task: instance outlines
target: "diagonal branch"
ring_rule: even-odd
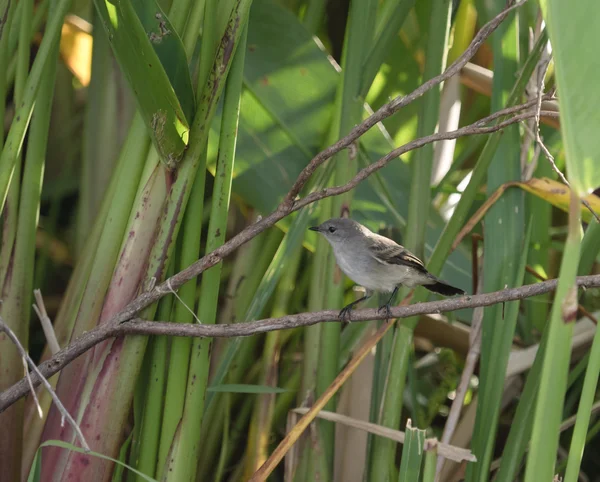
[[[422,96],[428,91],[453,76],[459,73],[462,69],[476,53],[485,40],[490,36],[508,15],[511,11],[521,6],[526,0],[515,3],[504,10],[482,27],[462,55],[457,59],[441,74],[432,78],[425,82],[412,92],[404,97],[399,96],[383,106],[370,116],[362,123],[352,129],[350,133],[314,157],[300,174],[285,199],[283,204],[292,204],[295,198],[318,167],[335,154],[345,148],[375,125]]]
[[[151,290],[141,294],[107,323],[84,334],[74,342],[57,353],[39,367],[42,374],[47,377],[57,372],[88,349],[106,339],[123,334],[142,334],[153,333],[162,328],[170,330],[183,327],[150,322],[126,322],[133,319],[142,310],[168,293],[175,291],[185,283],[215,265],[238,248],[288,215],[318,200],[348,191],[370,175],[400,155],[429,143],[444,139],[451,139],[467,135],[484,134],[497,131],[509,125],[535,116],[533,112],[525,112],[492,126],[485,125],[508,114],[522,111],[532,106],[527,103],[497,112],[469,126],[450,132],[435,134],[418,139],[396,149],[373,164],[362,170],[347,184],[311,194],[300,200],[295,200],[300,191],[317,168],[336,153],[347,147],[376,124],[421,96],[430,89],[458,73],[467,62],[473,57],[477,50],[513,9],[522,5],[526,0],[513,4],[481,28],[464,54],[441,74],[429,80],[407,96],[394,99],[352,130],[348,135],[316,156],[300,174],[289,193],[275,211],[249,226],[218,248]],[[256,333],[335,320],[338,314],[332,310],[316,313],[304,314],[241,325],[219,325],[218,327],[229,331],[220,334],[201,330],[210,327],[199,325],[194,325],[199,331],[189,331],[174,334],[180,336],[246,336]],[[476,304],[470,305],[474,297],[461,299],[468,304],[452,307],[457,300],[445,300],[445,304],[439,306],[434,303],[428,309],[419,304],[416,312],[393,312],[394,316],[402,317],[443,310],[448,311],[474,306],[483,306]],[[23,379],[0,395],[0,412],[27,393],[27,381]],[[381,319],[371,309],[355,313],[352,320]],[[40,381],[38,374],[34,373],[31,378],[34,385],[39,385]],[[240,327],[247,332],[235,335]],[[554,289],[549,285],[544,285],[547,291]],[[491,304],[499,301],[491,301],[482,305]],[[518,295],[515,299],[530,295]]]
[[[304,313],[275,318],[269,318],[253,322],[215,325],[184,324],[134,320],[115,325],[102,325],[84,334],[38,367],[40,373],[46,378],[51,376],[89,349],[108,338],[124,335],[163,335],[193,337],[230,337],[249,336],[266,332],[308,326],[324,322],[339,322],[337,309]],[[527,298],[554,291],[558,280],[554,279],[538,283],[489,293],[395,307],[391,309],[391,318],[406,318],[419,315],[454,311],[463,309],[480,307]],[[0,394],[0,413],[29,392],[28,383],[25,378]],[[365,309],[351,312],[350,321],[361,321],[385,319],[387,315],[383,313],[378,313],[377,309]],[[600,275],[578,277],[576,281],[577,285],[584,288],[600,286]],[[42,382],[38,373],[32,373],[31,380],[35,387]]]
[[[440,75],[429,80],[407,96],[394,99],[357,126],[346,136],[330,147],[316,155],[300,174],[291,189],[277,209],[257,222],[247,227],[220,247],[153,289],[141,294],[110,320],[107,324],[117,324],[134,318],[137,313],[159,299],[171,290],[176,290],[188,281],[215,265],[238,248],[291,213],[317,200],[337,194],[338,193],[325,191],[318,195],[308,196],[299,203],[295,199],[315,170],[328,159],[351,144],[372,127],[398,110],[422,96],[425,92],[458,73],[475,54],[479,48],[511,11],[522,5],[527,0],[522,0],[511,5],[482,27],[469,46],[461,56]],[[428,136],[419,143],[414,141],[404,146],[403,153],[428,143],[443,139],[451,139],[453,135],[470,135],[467,133],[459,134],[455,132],[444,133],[447,137]],[[367,177],[399,154],[383,157],[372,170],[359,173],[361,177],[353,184],[346,185],[346,191],[350,189],[363,179]],[[502,128],[493,126],[474,130],[471,134],[489,133]],[[494,113],[496,119],[502,114]],[[478,122],[473,127],[482,127]],[[523,121],[520,117],[513,122]]]
[[[410,151],[440,140],[451,139],[472,135],[487,134],[501,130],[510,125],[532,118],[536,115],[535,111],[530,110],[516,115],[495,125],[487,126],[485,125],[503,116],[522,111],[535,105],[535,101],[530,101],[523,104],[503,109],[472,124],[453,131],[436,133],[412,141],[392,151],[377,161],[362,169],[347,184],[328,188],[310,194],[288,206],[280,205],[277,210],[253,224],[243,230],[220,247],[200,259],[185,269],[176,274],[153,289],[142,294],[128,305],[109,322],[109,324],[118,324],[132,319],[141,310],[160,299],[164,295],[176,290],[188,281],[215,265],[238,248],[291,213],[319,200],[344,193],[352,189],[372,174],[384,167],[395,158]],[[553,116],[558,116],[558,112],[542,111],[542,115]]]

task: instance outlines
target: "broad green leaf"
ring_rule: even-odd
[[[600,169],[598,169],[600,146],[600,137],[597,132],[598,118],[598,111],[600,107],[600,92],[595,85],[600,77],[600,63],[592,60],[596,57],[595,52],[596,46],[600,44],[600,32],[596,27],[594,15],[589,14],[598,10],[598,3],[593,0],[581,0],[575,9],[570,3],[559,0],[544,0],[540,2],[552,45],[556,78],[560,103],[561,130],[565,149],[568,177],[573,187],[581,197],[600,185]]]
[[[182,42],[171,42],[171,49],[166,46],[167,38],[176,36],[174,29],[167,23],[165,14],[154,5],[154,15],[155,29],[147,33],[129,0],[95,0],[96,8],[101,18],[116,57],[134,93],[140,111],[162,161],[173,169],[182,156],[188,141],[190,120],[186,116],[176,92],[152,44],[165,42],[165,47],[175,59]],[[186,111],[190,112],[189,99],[190,93],[183,99]],[[172,74],[175,79],[181,79],[180,74]],[[176,85],[184,90],[179,80]]]
[[[194,93],[188,66],[188,62],[183,43],[165,13],[155,1],[132,0],[132,4],[141,22],[153,48],[160,60],[181,105],[188,123],[192,121],[195,111]]]
[[[277,387],[267,386],[261,385],[239,384],[223,384],[206,388],[208,392],[214,392],[240,393],[255,394],[262,394],[283,393],[287,391],[286,389]]]

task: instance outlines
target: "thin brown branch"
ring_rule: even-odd
[[[351,130],[349,134],[342,138],[334,144],[317,155],[310,162],[301,172],[293,186],[284,200],[284,205],[291,205],[306,183],[318,167],[335,154],[348,146],[379,122],[385,119],[423,95],[432,88],[439,85],[446,80],[459,73],[462,69],[477,52],[479,48],[484,42],[496,29],[509,14],[510,12],[524,4],[526,0],[515,3],[504,10],[482,27],[462,55],[455,61],[441,74],[428,80],[412,92],[404,97],[399,96],[383,106],[363,122]]]
[[[221,261],[240,246],[275,224],[289,214],[317,200],[348,191],[361,181],[399,155],[436,140],[450,139],[464,135],[489,133],[501,129],[510,123],[519,122],[522,118],[501,125],[488,128],[476,128],[470,133],[463,128],[452,132],[444,133],[446,137],[440,136],[429,136],[418,142],[411,143],[383,158],[368,171],[361,171],[358,178],[343,186],[309,196],[299,202],[294,202],[295,198],[317,167],[338,152],[352,143],[373,126],[399,109],[418,98],[428,90],[454,75],[460,72],[461,68],[470,60],[480,46],[507,16],[509,12],[523,4],[526,0],[514,4],[502,12],[482,28],[462,55],[440,75],[427,81],[412,93],[402,98],[397,98],[385,105],[355,128],[346,136],[335,144],[318,154],[300,174],[289,193],[275,211],[246,228],[224,244],[155,288],[143,293],[110,320],[106,324],[117,324],[131,319],[143,309],[155,302],[171,290],[175,291],[185,283]],[[489,122],[491,115],[487,118],[477,122],[478,127],[485,121]],[[515,112],[527,107],[517,106]],[[492,115],[498,116],[499,112]]]
[[[517,115],[495,125],[489,126],[485,125],[501,117],[526,109],[534,105],[531,101],[524,104],[507,108],[490,115],[471,125],[452,131],[441,133],[437,133],[414,140],[392,151],[374,163],[361,170],[346,184],[326,189],[312,193],[289,206],[283,203],[272,213],[249,226],[218,248],[154,288],[142,294],[130,303],[107,323],[111,325],[122,323],[134,318],[136,314],[168,293],[175,291],[185,283],[215,265],[238,248],[291,213],[319,200],[344,193],[352,189],[362,181],[397,157],[427,144],[441,140],[495,132],[513,124],[535,116],[535,111],[528,111]],[[542,114],[550,116],[558,116],[557,112],[549,111]]]
[[[232,337],[249,336],[266,332],[308,326],[325,322],[339,322],[339,310],[324,310],[317,312],[303,313],[276,318],[269,318],[253,322],[215,325],[209,325],[145,321],[137,319],[115,325],[102,325],[87,332],[38,367],[41,374],[46,378],[51,376],[82,354],[97,344],[109,338],[124,335],[160,335],[194,337]],[[447,312],[490,305],[524,299],[553,291],[556,287],[557,279],[480,295],[466,296],[391,308],[391,318],[406,318],[419,315]],[[0,394],[0,413],[28,392],[27,380],[23,379]],[[349,321],[381,320],[386,318],[386,313],[378,313],[377,309],[353,310]],[[579,287],[600,287],[600,275],[576,277],[576,282]],[[32,382],[36,387],[40,382],[39,373],[32,375]]]
[[[360,170],[349,182],[343,185],[328,188],[310,194],[296,202],[293,207],[294,211],[324,198],[342,194],[352,189],[372,174],[386,166],[390,161],[399,156],[430,143],[453,138],[492,133],[503,129],[510,125],[517,123],[535,116],[535,111],[524,112],[492,126],[481,126],[500,116],[505,115],[515,110],[521,110],[531,102],[499,111],[475,123],[453,131],[435,133],[412,141],[395,149],[377,161]],[[544,115],[559,116],[554,112],[544,112]]]
[[[527,108],[528,104],[503,110],[479,121],[475,124],[455,131],[432,135],[412,142],[393,151],[368,168],[361,171],[346,185],[312,194],[301,200],[293,201],[317,167],[338,152],[348,146],[377,123],[421,96],[428,90],[459,72],[472,57],[480,46],[512,10],[522,5],[526,0],[514,4],[483,26],[464,53],[442,74],[426,82],[408,96],[392,100],[354,129],[347,136],[317,155],[301,173],[289,193],[276,210],[249,226],[218,248],[154,288],[140,295],[104,325],[82,335],[77,341],[66,347],[40,366],[45,377],[53,374],[94,345],[110,337],[126,333],[140,333],[139,329],[155,330],[163,324],[148,323],[153,327],[131,322],[119,327],[121,323],[131,320],[142,310],[158,300],[168,292],[175,291],[185,283],[220,262],[239,247],[291,213],[315,201],[348,191],[370,175],[401,154],[438,140],[457,138],[462,136],[495,132],[509,125],[531,117],[533,113],[520,114],[495,126],[482,127],[486,123],[501,116]],[[26,381],[23,380],[0,395],[0,412],[27,392]],[[308,325],[333,319],[336,312],[321,312],[321,317],[298,315],[297,326]],[[180,336],[239,336],[234,334],[195,333],[189,332]],[[256,333],[289,327],[282,323],[273,328],[257,326]],[[38,376],[32,375],[34,386],[40,383]],[[369,314],[367,319],[377,319],[382,317]],[[202,330],[210,327],[195,325]],[[558,115],[554,111],[548,115]],[[232,325],[219,325],[223,328]],[[237,330],[233,326],[231,333]]]
[[[444,136],[435,135],[424,138],[420,142],[414,141],[379,160],[370,171],[359,171],[360,178],[356,178],[347,185],[310,195],[300,201],[294,202],[295,198],[319,165],[352,143],[377,123],[421,96],[428,90],[459,72],[462,68],[474,55],[480,46],[491,34],[512,10],[522,5],[527,0],[523,0],[512,5],[482,27],[469,46],[461,56],[439,76],[434,77],[406,96],[392,100],[356,127],[346,136],[317,155],[300,174],[288,194],[275,211],[249,226],[218,248],[175,275],[155,288],[140,295],[110,320],[106,324],[117,324],[131,319],[143,309],[155,302],[171,289],[175,291],[188,281],[215,265],[238,248],[291,213],[317,200],[345,192],[351,189],[358,183],[399,155],[437,140],[457,138],[463,135],[482,134],[496,131],[514,122],[519,122],[529,115],[505,124],[488,128],[475,128],[470,132],[464,128],[456,131],[444,133]],[[516,106],[514,113],[527,107]],[[488,123],[491,116],[487,116]]]
[[[25,381],[25,392],[20,396],[24,396],[30,388],[35,397],[34,387],[42,383],[51,395],[54,403],[64,419],[66,419],[73,428],[81,445],[84,450],[89,452],[90,449],[78,425],[66,409],[56,394],[49,382],[32,360],[27,352],[21,344],[18,338],[0,316],[0,332],[5,332],[17,349],[22,358],[27,361],[34,373],[30,377],[26,376],[21,382]],[[2,392],[2,395],[11,389]]]

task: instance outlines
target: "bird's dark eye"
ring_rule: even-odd
[[[336,230],[336,228],[332,226],[333,227],[329,227],[329,231],[330,233],[334,233]]]

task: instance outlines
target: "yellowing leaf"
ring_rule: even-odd
[[[537,179],[533,178],[527,182],[518,184],[523,189],[549,202],[554,206],[568,213],[570,195],[570,191],[569,187],[559,182],[546,178]],[[596,213],[600,213],[600,197],[591,194],[583,197],[590,205]],[[592,218],[592,213],[582,203],[581,208],[581,213],[582,219],[586,222],[590,222]]]
[[[570,194],[570,188],[562,183],[546,178],[533,178],[526,182],[514,182],[503,184],[493,193],[488,198],[470,219],[459,233],[453,243],[452,247],[453,251],[460,243],[464,237],[468,234],[483,217],[487,211],[502,195],[508,188],[515,187],[519,187],[536,196],[547,201],[554,206],[568,213]],[[596,213],[600,213],[600,198],[592,193],[582,198],[587,201],[592,210]],[[582,221],[588,223],[592,220],[593,215],[587,207],[583,203],[580,205]]]
[[[68,68],[83,86],[88,86],[91,78],[91,66],[93,39],[91,33],[93,28],[89,24],[82,19],[74,16],[70,16],[66,18],[62,28],[60,44],[60,52],[63,59]]]

